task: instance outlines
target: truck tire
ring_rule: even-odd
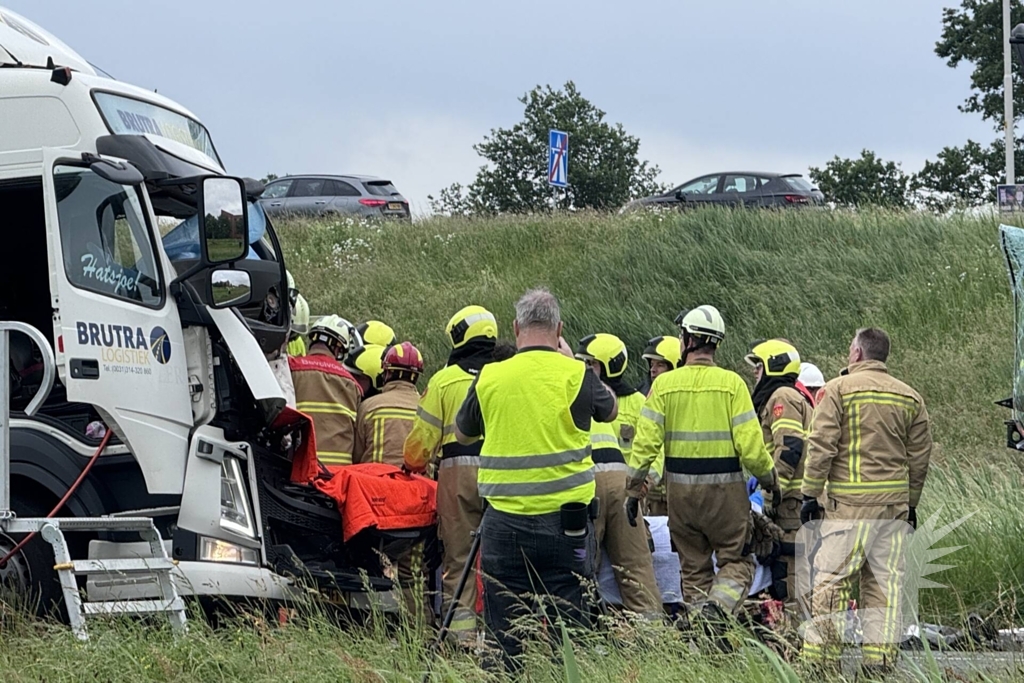
[[[10,592],[24,609],[41,617],[54,616],[66,621],[66,609],[61,588],[54,566],[55,562],[52,547],[38,534],[0,571],[0,579],[5,593]],[[43,517],[49,512],[40,501],[27,500],[14,495],[12,499],[12,507],[19,517]],[[25,535],[21,534],[8,536],[0,534],[0,558],[6,555]]]

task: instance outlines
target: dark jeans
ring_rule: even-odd
[[[589,612],[580,578],[591,579],[596,575],[597,558],[592,521],[588,523],[587,533],[582,536],[567,536],[563,531],[559,512],[532,516],[508,514],[488,507],[483,518],[481,544],[481,568],[484,586],[484,616],[487,627],[503,651],[506,667],[513,667],[522,650],[523,625],[512,629],[517,618],[537,611],[537,596],[542,595],[549,626],[557,626],[559,614],[568,622],[584,626],[589,625]],[[554,635],[560,640],[557,630]]]

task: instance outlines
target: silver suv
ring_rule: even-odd
[[[348,215],[365,217],[410,219],[409,202],[400,194],[389,180],[363,175],[304,175],[282,177],[269,182],[259,201],[266,212],[273,215],[286,214],[301,214],[318,216],[333,215]]]

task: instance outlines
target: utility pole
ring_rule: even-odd
[[[1014,149],[1015,140],[1013,118],[1012,65],[1011,40],[1011,19],[1010,12],[1011,0],[1003,0],[1002,5],[1003,42],[1004,46],[1004,85],[1005,149],[1006,184],[1010,185],[1015,184]]]

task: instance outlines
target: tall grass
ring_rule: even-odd
[[[648,337],[675,333],[672,320],[681,309],[708,302],[722,310],[728,331],[719,361],[744,374],[742,357],[753,339],[786,336],[830,377],[843,367],[850,338],[858,326],[880,325],[893,336],[892,371],[915,386],[926,398],[940,450],[922,502],[922,517],[942,507],[944,516],[955,518],[972,511],[979,512],[950,536],[948,543],[968,546],[950,558],[954,568],[934,578],[951,586],[949,591],[930,591],[921,599],[929,617],[949,619],[967,609],[1015,613],[1024,602],[1020,584],[1024,573],[1023,514],[1020,510],[1021,459],[1003,448],[1005,411],[992,403],[1010,393],[1013,340],[1011,297],[998,245],[996,217],[937,217],[919,213],[869,212],[765,212],[708,210],[682,214],[592,215],[499,218],[488,220],[431,219],[413,224],[364,225],[349,221],[284,221],[280,226],[288,264],[315,313],[338,313],[354,321],[382,318],[423,350],[429,370],[443,365],[448,351],[443,329],[450,315],[464,305],[478,302],[496,313],[503,336],[510,337],[513,303],[528,287],[547,286],[560,297],[569,342],[599,330],[620,335],[630,348],[634,380],[644,371],[639,356]]]

